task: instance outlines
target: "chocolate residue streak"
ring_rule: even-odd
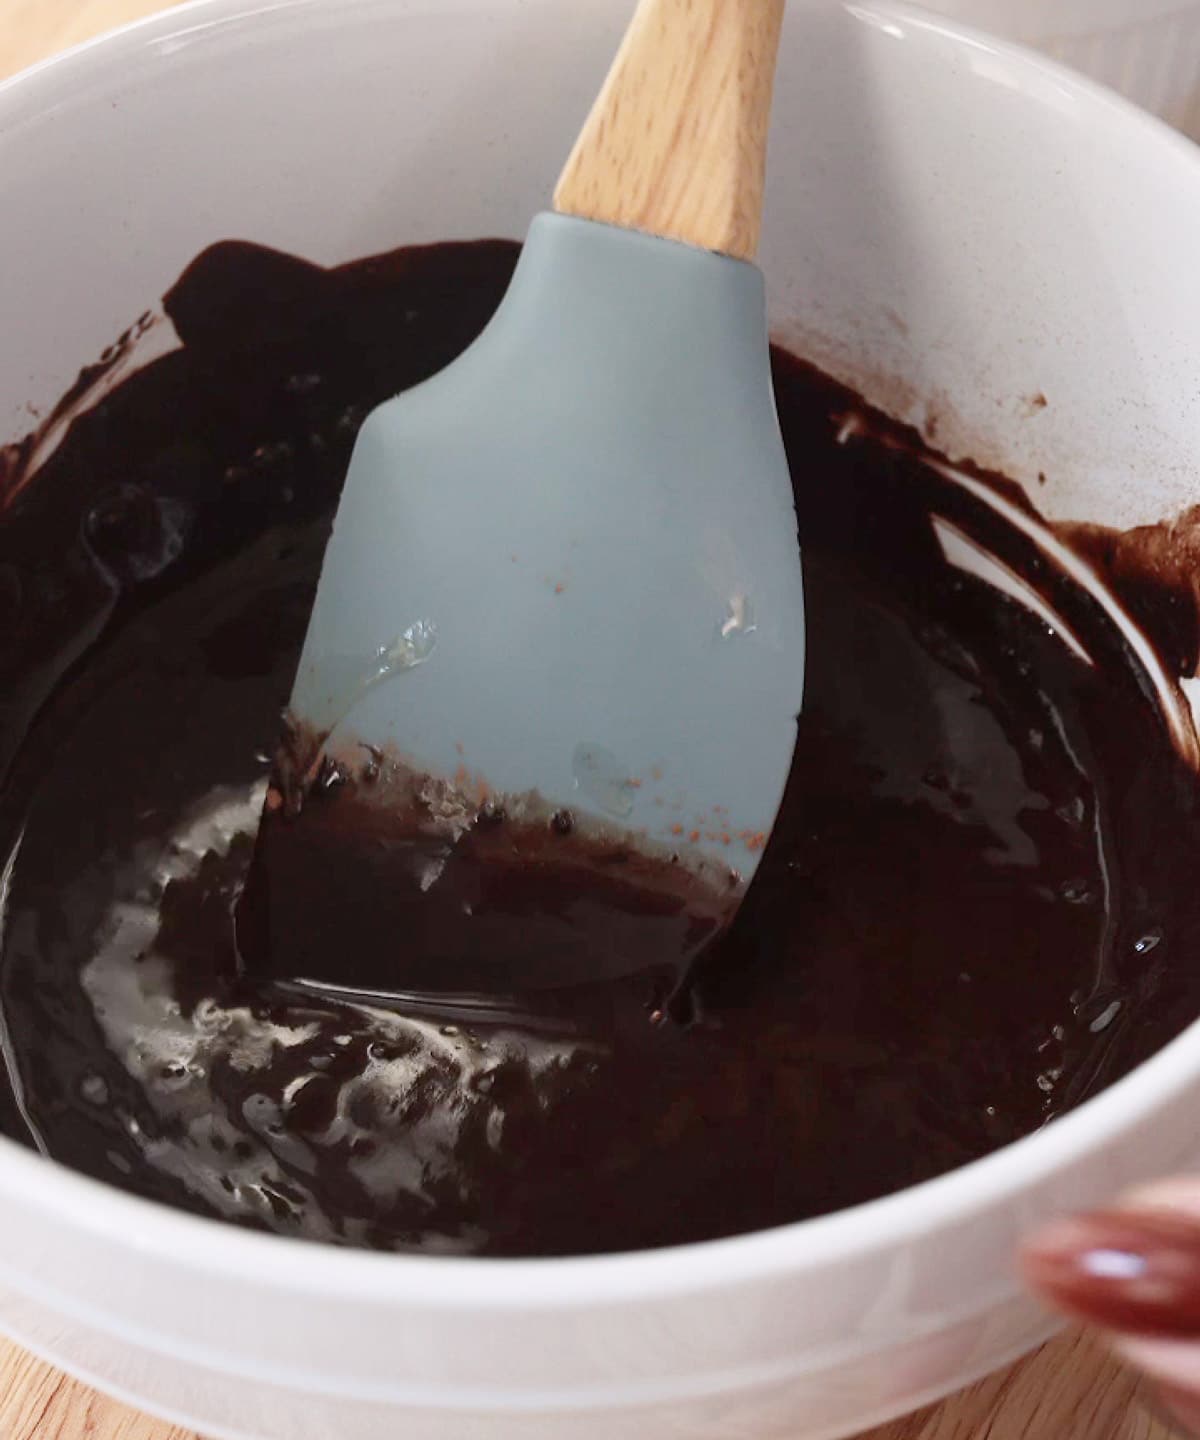
[[[383,754],[310,756],[291,779],[271,762],[353,436],[371,407],[447,365],[482,328],[509,282],[517,247],[488,242],[407,250],[330,271],[247,245],[220,245],[198,259],[165,300],[182,346],[96,396],[90,379],[49,424],[70,427],[35,471],[36,438],[5,451],[0,562],[0,857],[12,856],[0,949],[0,994],[13,1055],[0,1126],[88,1174],[182,1208],[311,1239],[389,1249],[504,1255],[607,1251],[705,1239],[816,1215],[943,1172],[1038,1128],[1156,1050],[1200,1012],[1200,899],[1191,872],[1198,834],[1197,778],[1172,745],[1153,680],[1110,613],[1047,556],[1035,510],[1017,486],[977,471],[974,491],[927,462],[919,440],[791,356],[775,353],[775,380],[806,553],[809,643],[806,703],[784,809],[736,922],[681,979],[640,930],[648,907],[668,933],[687,923],[693,898],[667,856],[602,850],[578,816],[507,810],[503,797],[438,795]],[[1059,527],[1111,582],[1181,675],[1197,661],[1193,518],[1134,536]],[[640,922],[624,937],[600,924],[606,979],[546,969],[559,911],[597,898]],[[504,873],[493,975],[463,965],[455,927],[494,901],[487,874]],[[323,853],[342,898],[302,924],[287,902]],[[241,969],[233,923],[266,800],[265,864],[279,874],[243,911]],[[1021,578],[1041,613],[963,568],[947,538]],[[394,786],[417,786],[425,816],[409,834],[375,822]],[[998,512],[998,496],[1032,520],[1024,535]],[[534,866],[509,864],[514,840]]]
[[[1200,666],[1200,506],[1196,506],[1169,520],[1123,532],[1092,524],[1059,524],[1058,531],[1065,541],[1087,558],[1155,646],[1167,668],[1179,678],[1193,677]]]
[[[153,312],[146,312],[107,349],[97,362],[82,369],[75,381],[34,430],[17,442],[0,446],[0,514],[15,497],[24,484],[33,474],[58,435],[76,416],[92,406],[121,373],[155,322]]]

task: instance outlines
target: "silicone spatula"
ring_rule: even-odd
[[[800,554],[790,477],[773,402],[763,278],[753,262],[759,237],[769,112],[784,0],[643,0],[546,213],[535,218],[506,298],[482,336],[447,370],[375,411],[362,427],[329,545],[291,703],[293,718],[333,756],[389,755],[472,796],[532,797],[697,865],[749,880],[774,821],[791,763],[802,696],[805,636]]]

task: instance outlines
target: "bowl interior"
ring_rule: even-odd
[[[1190,503],[1192,442],[1200,416],[1200,396],[1191,380],[1200,273],[1192,262],[1200,232],[1193,158],[1186,143],[1131,121],[1126,107],[989,40],[957,35],[932,15],[880,0],[846,5],[794,0],[779,80],[763,255],[777,331],[889,411],[930,431],[953,457],[968,456],[1031,484],[1044,472],[1038,502],[1051,514],[1133,524]],[[0,165],[11,223],[0,238],[3,270],[22,279],[0,293],[0,333],[21,338],[0,357],[0,437],[15,439],[29,427],[28,405],[43,407],[158,297],[202,247],[218,238],[244,237],[330,263],[411,242],[488,234],[518,237],[543,205],[620,32],[625,8],[611,0],[577,0],[568,18],[552,0],[447,0],[433,12],[418,0],[358,0],[349,8],[302,0],[244,8],[219,2],[186,7],[160,41],[126,47],[120,66],[78,57],[0,89]]]

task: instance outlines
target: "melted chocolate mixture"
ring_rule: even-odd
[[[915,440],[788,355],[776,355],[777,396],[796,485],[808,580],[809,672],[795,765],[780,822],[739,919],[690,978],[685,1005],[664,1017],[654,967],[559,992],[377,998],[295,984],[294,941],[267,926],[253,980],[238,974],[233,920],[330,523],[357,425],[374,404],[446,365],[485,324],[513,271],[515,246],[488,242],[408,251],[329,271],[245,245],[221,245],[196,261],[166,301],[183,346],[102,394],[38,466],[39,436],[0,454],[0,983],[7,1078],[0,1101],[3,1131],[89,1174],[183,1208],[310,1238],[383,1248],[504,1255],[605,1251],[704,1239],[816,1215],[940,1173],[1023,1135],[1125,1071],[1200,1012],[1196,778],[1171,743],[1148,678],[1103,610],[973,495],[926,463]],[[1042,614],[950,561],[964,546],[997,555],[1042,596]],[[316,771],[305,790],[307,810],[337,816],[374,777]],[[331,914],[321,972],[330,979],[359,931]],[[548,865],[570,868],[575,839],[562,816],[542,839]],[[369,874],[366,841],[347,826],[347,874]],[[374,877],[354,903],[369,916]],[[481,812],[474,834],[506,820]],[[96,400],[94,374],[73,401]]]

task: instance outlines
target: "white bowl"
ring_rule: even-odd
[[[1200,1034],[1194,1029],[1120,1084],[1044,1132],[944,1179],[826,1219],[702,1246],[610,1258],[514,1263],[385,1257],[253,1235],[134,1200],[0,1142],[0,1324],[27,1345],[118,1395],[215,1436],[264,1440],[476,1440],[797,1440],[841,1436],[931,1399],[1032,1347],[1051,1327],[1019,1290],[1011,1259],[1018,1235],[1039,1219],[1200,1158]],[[764,259],[780,333],[901,418],[938,424],[939,443],[1027,481],[1048,473],[1037,499],[1050,513],[1124,524],[1156,519],[1196,500],[1200,389],[1195,382],[1200,283],[1200,152],[1127,105],[1047,62],[883,0],[791,0],[782,67]],[[26,429],[25,403],[45,404],[162,292],[207,242],[234,234],[332,262],[411,241],[525,231],[607,64],[630,6],[613,0],[202,0],[0,87],[0,336],[0,437]]]
[[[1110,86],[1200,140],[1200,0],[924,0],[931,10],[1041,49],[1053,57]]]

